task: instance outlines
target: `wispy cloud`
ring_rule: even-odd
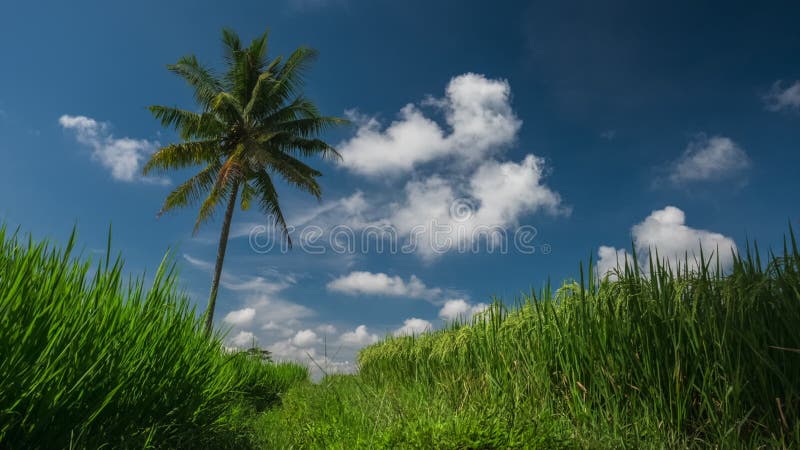
[[[109,125],[85,116],[62,115],[59,119],[59,123],[63,129],[73,131],[78,142],[92,149],[92,158],[108,169],[114,179],[127,182],[141,182],[159,184],[170,184],[169,179],[160,177],[141,176],[141,168],[145,161],[158,148],[158,143],[144,139],[116,138],[111,134]]]
[[[698,139],[690,143],[681,157],[672,164],[668,178],[675,185],[682,185],[694,182],[705,181],[715,181],[729,178],[733,176],[739,175],[751,165],[750,159],[747,154],[738,144],[728,137],[716,136],[709,138],[702,134]]]
[[[214,266],[210,262],[197,258],[191,256],[185,253],[182,256],[188,263],[197,268],[205,270],[209,270]]]
[[[771,111],[792,110],[796,110],[800,109],[800,80],[797,81],[784,87],[783,82],[779,80],[774,83],[769,91],[763,98],[767,110]]]

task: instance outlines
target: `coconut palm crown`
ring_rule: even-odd
[[[242,209],[247,210],[253,202],[272,220],[291,248],[291,240],[273,179],[275,175],[290,185],[305,191],[319,199],[322,193],[317,178],[322,174],[299,159],[317,156],[327,159],[340,159],[340,154],[317,136],[330,127],[348,123],[342,118],[322,116],[317,107],[300,93],[305,73],[316,56],[316,50],[300,47],[284,60],[280,56],[270,60],[267,56],[267,33],[252,41],[248,47],[243,47],[238,34],[226,29],[221,32],[225,50],[226,71],[221,77],[199,63],[194,55],[184,56],[168,69],[183,78],[194,90],[194,95],[201,113],[167,106],[151,106],[150,110],[163,126],[176,128],[182,141],[158,149],[143,168],[143,173],[162,172],[189,167],[200,167],[199,171],[167,196],[158,216],[174,208],[201,204],[193,232],[211,217],[220,203],[226,203],[211,291],[205,318],[206,333],[212,330],[213,316],[232,215],[238,198]]]

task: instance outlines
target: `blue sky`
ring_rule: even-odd
[[[631,243],[642,251],[655,244],[668,255],[744,245],[748,236],[773,247],[800,216],[797,206],[800,124],[800,32],[796,25],[800,7],[791,1],[756,6],[686,2],[645,6],[639,2],[558,2],[447,2],[331,0],[291,0],[271,2],[135,2],[122,6],[101,2],[8,3],[0,15],[0,49],[4,62],[0,77],[0,221],[62,242],[75,224],[87,256],[104,247],[108,226],[113,223],[115,248],[123,253],[131,273],[151,272],[170,248],[181,267],[182,285],[202,309],[206,302],[220,221],[213,221],[192,237],[194,209],[154,217],[170,187],[191,175],[191,170],[148,179],[139,176],[140,163],[154,149],[178,138],[153,120],[145,107],[155,103],[193,108],[191,90],[164,68],[189,52],[211,66],[221,64],[220,28],[231,27],[248,40],[269,27],[273,57],[307,44],[321,52],[305,91],[325,113],[352,117],[355,125],[325,135],[345,156],[343,163],[313,162],[324,171],[322,203],[283,187],[281,196],[289,221],[299,229],[318,226],[325,242],[339,224],[358,234],[375,225],[395,227],[402,246],[417,226],[450,225],[452,243],[479,244],[479,251],[433,251],[429,241],[419,240],[415,251],[398,254],[360,250],[343,255],[327,245],[325,254],[253,250],[248,233],[267,220],[253,212],[236,212],[217,312],[218,326],[229,327],[231,344],[254,338],[283,358],[323,358],[323,336],[328,344],[331,370],[346,370],[358,347],[386,334],[441,326],[442,318],[470,314],[496,295],[510,303],[521,292],[576,275],[579,261],[594,256],[606,267]],[[486,251],[486,239],[469,234],[482,226],[503,228],[511,238],[520,230],[535,230],[530,253],[511,247],[507,254]]]

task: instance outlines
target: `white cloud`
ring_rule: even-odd
[[[273,271],[266,271],[268,276],[241,277],[228,270],[223,272],[221,282],[222,287],[238,294],[245,305],[243,309],[229,313],[223,320],[235,324],[237,319],[243,320],[252,315],[251,321],[255,321],[258,326],[263,330],[285,335],[290,331],[292,324],[296,324],[298,320],[312,317],[316,315],[315,311],[303,305],[282,298],[283,291],[296,284],[296,278],[290,274],[283,274]],[[210,270],[211,266],[209,262],[184,254],[183,258],[196,268],[203,270]]]
[[[637,252],[645,254],[652,248],[658,249],[659,258],[666,258],[673,263],[683,262],[687,252],[691,262],[694,255],[699,258],[701,247],[705,258],[719,255],[720,264],[723,268],[732,266],[732,256],[731,251],[736,249],[735,243],[732,239],[721,234],[709,231],[691,228],[685,225],[685,212],[673,206],[668,206],[663,209],[654,211],[642,222],[632,227],[632,233]]]
[[[296,331],[291,327],[299,323],[296,319],[292,319],[287,322],[283,322],[279,323],[273,320],[268,321],[262,325],[261,329],[267,332],[271,335],[276,335],[280,337],[288,337],[293,335]]]
[[[769,92],[763,97],[766,104],[766,108],[771,111],[778,111],[786,109],[800,109],[800,80],[799,80],[784,88],[782,81],[776,81]]]
[[[480,166],[470,180],[470,192],[480,203],[480,207],[475,213],[476,220],[479,224],[500,225],[505,225],[515,222],[522,213],[530,213],[543,209],[555,214],[560,213],[560,196],[542,184],[542,179],[544,171],[544,160],[528,154],[521,163],[488,161]]]
[[[377,334],[370,333],[365,325],[359,325],[355,330],[343,333],[340,337],[340,342],[344,345],[356,346],[361,347],[378,342],[379,338]]]
[[[301,363],[310,363],[309,357],[314,358],[316,355],[316,351],[313,347],[305,348],[295,345],[292,338],[275,342],[267,347],[277,361],[293,361]]]
[[[330,324],[321,324],[316,327],[316,331],[317,331],[323,334],[335,334],[337,330],[336,327]]]
[[[336,279],[326,284],[329,290],[352,295],[360,294],[393,296],[426,299],[430,300],[440,295],[442,291],[438,288],[429,288],[413,274],[407,282],[398,276],[390,276],[384,273],[374,273],[362,271],[355,271]]]
[[[598,259],[595,265],[595,272],[601,277],[608,276],[616,280],[616,276],[613,271],[618,268],[623,271],[626,263],[627,252],[622,249],[618,249],[608,246],[600,246],[598,250]],[[627,259],[628,263],[632,263],[631,259]]]
[[[293,344],[292,339],[288,339],[275,342],[266,348],[272,353],[274,361],[288,361],[306,365],[310,370],[311,378],[315,380],[320,380],[324,374],[335,374],[354,373],[356,369],[356,365],[351,360],[345,359],[334,360],[317,351],[315,347],[299,347]]]
[[[309,329],[298,331],[292,339],[292,344],[298,347],[305,348],[312,346],[312,345],[317,343],[321,340],[314,331]]]
[[[197,268],[205,270],[209,270],[213,267],[211,263],[207,261],[201,259],[195,258],[190,255],[183,253],[183,258],[193,266]]]
[[[291,211],[286,214],[288,222],[297,227],[308,225],[313,225],[326,228],[341,224],[350,224],[355,227],[364,222],[364,213],[368,211],[370,205],[366,202],[363,192],[357,191],[350,195],[331,201],[327,201],[311,209],[304,207],[299,211]],[[231,228],[230,238],[248,237],[254,234],[262,234],[275,232],[274,228],[265,221],[259,222],[248,222],[236,224]]]
[[[254,308],[248,308],[250,307],[241,309],[229,312],[224,318],[224,321],[236,325],[244,325],[250,323],[254,319],[256,312]]]
[[[255,337],[253,333],[248,331],[241,331],[231,339],[231,343],[236,347],[249,347],[253,345],[254,339]]]
[[[634,243],[643,270],[647,269],[647,262],[651,251],[657,251],[660,261],[669,263],[675,269],[679,263],[683,267],[688,255],[688,264],[695,267],[702,251],[706,262],[711,261],[711,268],[715,267],[717,257],[722,269],[729,269],[732,265],[736,245],[733,239],[716,232],[692,228],[686,225],[685,213],[677,207],[668,206],[663,209],[654,211],[640,223],[634,225],[631,230]],[[601,245],[598,255],[598,273],[602,276],[615,267],[619,257],[620,265],[624,265],[625,251]]]
[[[337,225],[346,225],[354,229],[376,231],[365,240],[393,238],[395,244],[404,240],[403,253],[414,252],[428,261],[448,251],[479,251],[477,244],[484,242],[498,243],[498,230],[508,236],[508,227],[517,226],[524,215],[540,212],[552,214],[569,214],[558,193],[545,185],[544,180],[549,170],[542,158],[529,154],[519,162],[495,160],[503,150],[512,145],[522,124],[511,107],[511,89],[507,81],[472,73],[452,77],[442,98],[427,98],[418,104],[409,104],[402,108],[397,119],[385,127],[375,118],[361,116],[352,111],[347,112],[359,125],[356,135],[338,145],[346,169],[368,176],[407,175],[413,171],[415,178],[406,181],[403,191],[372,192],[369,198],[361,191],[316,209],[303,218],[308,223],[329,230]],[[434,108],[442,113],[443,121],[424,114],[422,107]],[[508,246],[510,238],[500,242]],[[426,164],[435,161],[443,164]]]
[[[405,320],[403,326],[395,330],[393,334],[396,336],[417,335],[427,332],[431,331],[433,328],[432,323],[428,321],[423,319],[415,318],[410,318]]]
[[[129,182],[138,181],[161,184],[169,184],[169,179],[157,177],[144,177],[140,175],[140,169],[144,162],[157,148],[158,144],[144,139],[116,138],[110,133],[108,124],[83,116],[62,115],[58,120],[62,128],[74,131],[78,142],[92,148],[92,158],[98,161],[111,172],[112,177],[117,180]]]
[[[470,320],[474,315],[484,311],[490,306],[485,303],[472,304],[462,299],[453,299],[445,302],[439,313],[439,317],[446,320],[454,320],[458,319],[463,320]]]
[[[682,184],[687,182],[720,180],[738,174],[750,166],[749,158],[744,150],[729,138],[721,136],[716,136],[709,138],[702,137],[690,144],[680,159],[673,164],[669,179],[675,184]]]
[[[344,166],[353,171],[368,175],[394,174],[408,172],[417,166],[440,158],[456,156],[460,164],[479,161],[491,153],[513,143],[521,124],[510,106],[510,87],[507,81],[489,79],[480,74],[468,73],[452,78],[447,87],[444,99],[428,99],[424,104],[437,106],[444,111],[446,123],[451,130],[449,134],[435,121],[425,116],[418,106],[409,104],[402,108],[397,119],[384,129],[375,118],[356,118],[353,112],[349,114],[360,123],[355,137],[339,144]]]
[[[416,252],[425,259],[432,259],[451,250],[466,252],[483,241],[496,243],[504,233],[506,246],[513,236],[509,228],[517,225],[522,216],[540,211],[555,215],[570,213],[570,209],[562,206],[560,196],[542,183],[545,170],[543,160],[530,154],[520,163],[489,160],[481,164],[466,182],[451,179],[447,180],[436,175],[420,181],[411,181],[406,185],[404,202],[392,204],[393,214],[385,221],[395,226],[401,235],[413,235]]]

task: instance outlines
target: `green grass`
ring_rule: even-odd
[[[665,267],[652,260],[643,274],[634,262],[620,271],[618,280],[599,280],[590,272],[554,291],[550,288],[521,297],[512,309],[497,303],[469,323],[454,323],[437,332],[414,337],[391,337],[360,352],[358,376],[329,376],[316,385],[309,383],[306,367],[268,364],[245,354],[223,352],[220,335],[204,337],[201,321],[175,286],[174,267],[165,259],[147,289],[141,279],[123,279],[121,260],[107,256],[95,265],[72,255],[74,238],[63,251],[0,230],[0,448],[529,448],[797,448],[800,441],[800,253],[792,233],[781,254],[761,262],[757,248],[736,257],[731,273],[725,276],[705,264],[699,269]]]
[[[165,260],[154,275],[154,282],[146,289],[142,280],[124,280],[121,260],[107,257],[94,266],[71,255],[75,234],[63,252],[45,242],[37,243],[11,235],[0,227],[0,408],[0,448],[247,448],[252,446],[250,425],[255,414],[277,404],[280,393],[309,377],[305,366],[265,364],[244,354],[227,354],[221,348],[221,336],[204,337],[200,321],[185,296],[177,292],[173,266]]]
[[[470,324],[453,324],[446,329],[416,337],[389,338],[360,352],[360,374],[325,378],[321,384],[295,387],[285,396],[282,408],[261,415],[258,439],[264,448],[796,448],[800,443],[800,257],[793,233],[780,256],[771,256],[762,265],[757,248],[737,257],[727,277],[705,264],[691,271],[689,263],[675,269],[651,260],[646,275],[632,263],[620,271],[618,281],[599,280],[590,272],[552,292],[550,288],[523,297],[510,311],[498,303]]]

